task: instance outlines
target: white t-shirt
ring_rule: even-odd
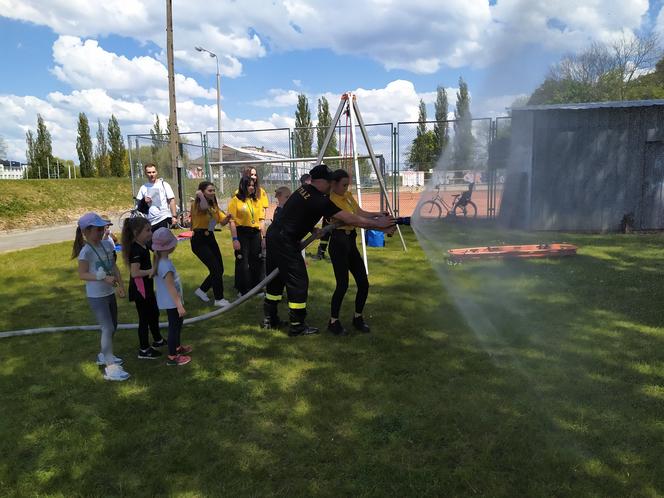
[[[148,182],[141,186],[136,196],[136,200],[140,200],[147,196],[151,198],[152,202],[148,214],[148,219],[152,226],[172,216],[169,206],[169,200],[175,198],[174,193],[170,185],[162,179],[158,179],[155,183]]]
[[[100,245],[93,248],[91,245],[87,244],[83,247],[78,257],[79,261],[88,261],[89,265],[89,272],[95,274],[102,271],[108,275],[112,275],[111,272],[115,264],[115,246],[112,240],[102,240]],[[114,287],[102,280],[98,281],[85,281],[86,293],[87,297],[97,298],[112,295],[115,291]]]
[[[156,286],[156,298],[159,309],[173,309],[177,307],[169,292],[165,280],[167,273],[173,273],[174,282],[176,290],[180,298],[181,303],[183,303],[181,281],[175,267],[170,259],[160,259],[157,266],[157,278],[155,278]]]

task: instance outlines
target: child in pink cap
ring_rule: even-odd
[[[155,276],[157,304],[160,310],[166,310],[168,318],[168,353],[167,366],[180,366],[189,363],[192,359],[187,354],[192,351],[191,346],[181,345],[180,338],[183,321],[186,311],[183,305],[182,290],[180,278],[172,261],[169,257],[177,245],[177,239],[169,229],[161,227],[154,232],[152,238],[152,248],[155,253]]]

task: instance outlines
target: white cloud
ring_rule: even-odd
[[[655,27],[654,30],[660,37],[664,37],[664,5],[663,5],[658,14]]]
[[[252,102],[253,105],[260,107],[266,107],[270,108],[277,107],[289,107],[297,104],[299,92],[294,90],[270,89],[268,92],[268,98],[262,99]]]
[[[285,0],[270,2],[262,0],[222,0],[215,2],[192,0],[185,5],[176,2],[174,8],[175,47],[179,62],[201,71],[214,74],[217,66],[194,50],[194,46],[201,45],[219,55],[222,76],[236,77],[242,74],[242,60],[263,57],[268,47],[273,51],[305,50],[315,48],[329,49],[339,54],[364,55],[377,61],[388,69],[404,69],[423,74],[434,73],[442,67],[485,66],[496,62],[525,47],[540,46],[555,53],[581,49],[591,40],[609,40],[622,30],[635,31],[640,27],[648,9],[648,0],[500,0],[494,6],[485,0],[416,0],[398,3],[384,0],[321,2],[313,0]],[[108,0],[102,3],[92,3],[81,0],[0,0],[0,10],[4,16],[49,26],[58,34],[92,37],[112,33],[154,43],[164,49],[164,6],[161,0]],[[661,30],[664,22],[661,12],[658,25]]]
[[[96,40],[83,40],[73,36],[61,36],[53,43],[53,56],[55,64],[53,72],[57,78],[77,89],[86,89],[103,88],[115,95],[153,95],[162,98],[168,98],[167,68],[160,62],[152,57],[144,56],[129,58],[104,50]],[[180,96],[213,99],[217,96],[214,90],[202,88],[194,79],[176,73],[176,90]]]

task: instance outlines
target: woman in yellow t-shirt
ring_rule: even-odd
[[[371,332],[363,317],[363,309],[368,296],[369,286],[365,265],[356,245],[357,233],[354,226],[341,226],[331,232],[329,247],[329,255],[333,266],[336,282],[336,287],[331,300],[331,315],[328,325],[328,330],[336,335],[347,335],[346,331],[339,320],[339,314],[342,302],[349,284],[349,271],[354,277],[357,287],[357,292],[355,300],[355,314],[352,322],[355,329],[365,333]],[[334,172],[329,196],[331,201],[343,210],[362,217],[371,218],[384,215],[384,213],[363,211],[348,190],[350,179],[348,174],[344,169],[339,169]]]
[[[223,226],[229,222],[230,218],[220,209],[216,196],[216,190],[214,184],[208,181],[204,181],[199,184],[196,196],[191,206],[191,215],[193,235],[191,239],[192,252],[199,258],[210,272],[195,293],[203,302],[209,302],[207,291],[212,287],[214,294],[215,306],[223,307],[228,305],[230,301],[224,300],[223,278],[224,269],[222,257],[215,235],[214,229],[217,223]]]
[[[264,245],[263,233],[264,229],[265,210],[257,196],[255,180],[248,176],[243,176],[240,181],[238,191],[231,199],[228,206],[228,211],[232,218],[230,225],[233,246],[236,258],[236,285],[238,291],[242,296],[262,280],[262,261],[261,256]]]

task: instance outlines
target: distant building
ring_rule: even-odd
[[[28,164],[23,164],[18,161],[0,160],[0,179],[13,179],[11,180],[21,179],[25,178],[25,173],[27,169]]]

